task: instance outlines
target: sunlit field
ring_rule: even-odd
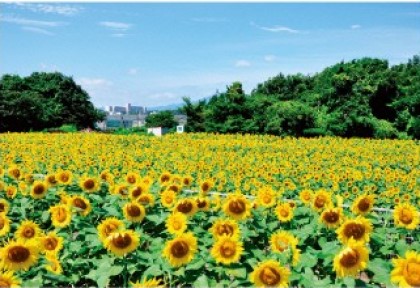
[[[266,136],[197,134],[175,134],[162,137],[121,136],[91,133],[59,134],[0,134],[0,286],[120,286],[154,287],[159,286],[290,286],[323,287],[335,285],[378,287],[382,286],[420,287],[420,187],[420,157],[419,142],[408,140],[378,140],[333,138],[301,139]]]

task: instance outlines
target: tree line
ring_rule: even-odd
[[[190,98],[184,96],[184,104],[180,111],[188,116],[187,132],[203,132],[269,134],[284,136],[311,136],[334,135],[345,137],[404,138],[420,138],[420,57],[416,55],[406,63],[390,66],[387,60],[368,58],[364,58],[335,64],[314,75],[305,75],[301,74],[289,75],[280,74],[260,84],[248,95],[243,91],[241,82],[235,82],[226,88],[225,92],[215,94],[210,98],[193,103]]]

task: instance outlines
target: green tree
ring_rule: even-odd
[[[16,75],[4,75],[0,80],[0,131],[19,131],[40,130],[42,129],[61,126],[65,124],[75,125],[78,129],[89,127],[93,128],[96,122],[104,119],[105,115],[95,108],[91,102],[88,94],[80,86],[76,84],[72,78],[59,73],[41,73],[35,72],[29,76],[22,78]]]
[[[175,121],[173,113],[170,111],[161,111],[156,113],[150,114],[146,117],[145,121],[146,123],[146,127],[158,127],[167,128],[171,129],[176,127],[177,126],[177,122]]]
[[[199,102],[195,104],[192,103],[190,98],[184,96],[183,100],[184,102],[184,106],[179,110],[187,116],[187,123],[185,127],[186,132],[204,132],[205,130],[205,118],[204,111],[206,103],[206,101],[204,100],[197,101]]]

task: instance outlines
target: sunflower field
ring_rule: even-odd
[[[198,134],[171,134],[160,138],[134,135],[125,136],[90,133],[50,134],[42,133],[0,134],[0,287],[78,286],[168,287],[179,286],[210,287],[266,286],[273,287],[300,286],[309,287],[343,286],[356,287],[420,287],[420,150],[418,141],[323,138],[302,139],[267,136]]]

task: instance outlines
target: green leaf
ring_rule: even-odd
[[[356,283],[355,284],[355,279],[350,277],[346,277],[343,279],[343,283],[347,286],[345,287],[355,287]]]
[[[236,278],[246,279],[245,278],[247,277],[247,273],[245,268],[237,268],[235,269],[227,269],[226,272],[227,275],[232,276]]]
[[[144,271],[144,275],[147,276],[158,276],[162,274],[162,270],[161,270],[159,265],[155,264],[152,265]]]
[[[190,264],[186,266],[186,270],[198,270],[202,268],[205,264],[206,262],[203,260],[201,259],[197,261]]]
[[[37,276],[31,279],[26,281],[23,283],[23,287],[42,287],[43,285],[42,277],[41,274],[38,274]]]
[[[302,253],[301,258],[299,263],[300,263],[302,267],[306,267],[310,268],[314,267],[317,263],[318,262],[318,258],[310,253],[307,252],[303,254]]]
[[[391,286],[390,280],[391,264],[387,261],[377,258],[375,259],[374,259],[368,263],[368,270],[369,270],[374,273],[372,280],[378,283],[382,283],[388,286]]]
[[[405,252],[410,249],[410,247],[406,242],[405,240],[400,240],[396,243],[395,248],[397,252],[399,256],[400,254],[401,256],[405,255]]]
[[[201,276],[197,278],[197,279],[193,284],[192,286],[195,287],[209,287],[208,280],[207,276],[204,274],[201,275]]]

